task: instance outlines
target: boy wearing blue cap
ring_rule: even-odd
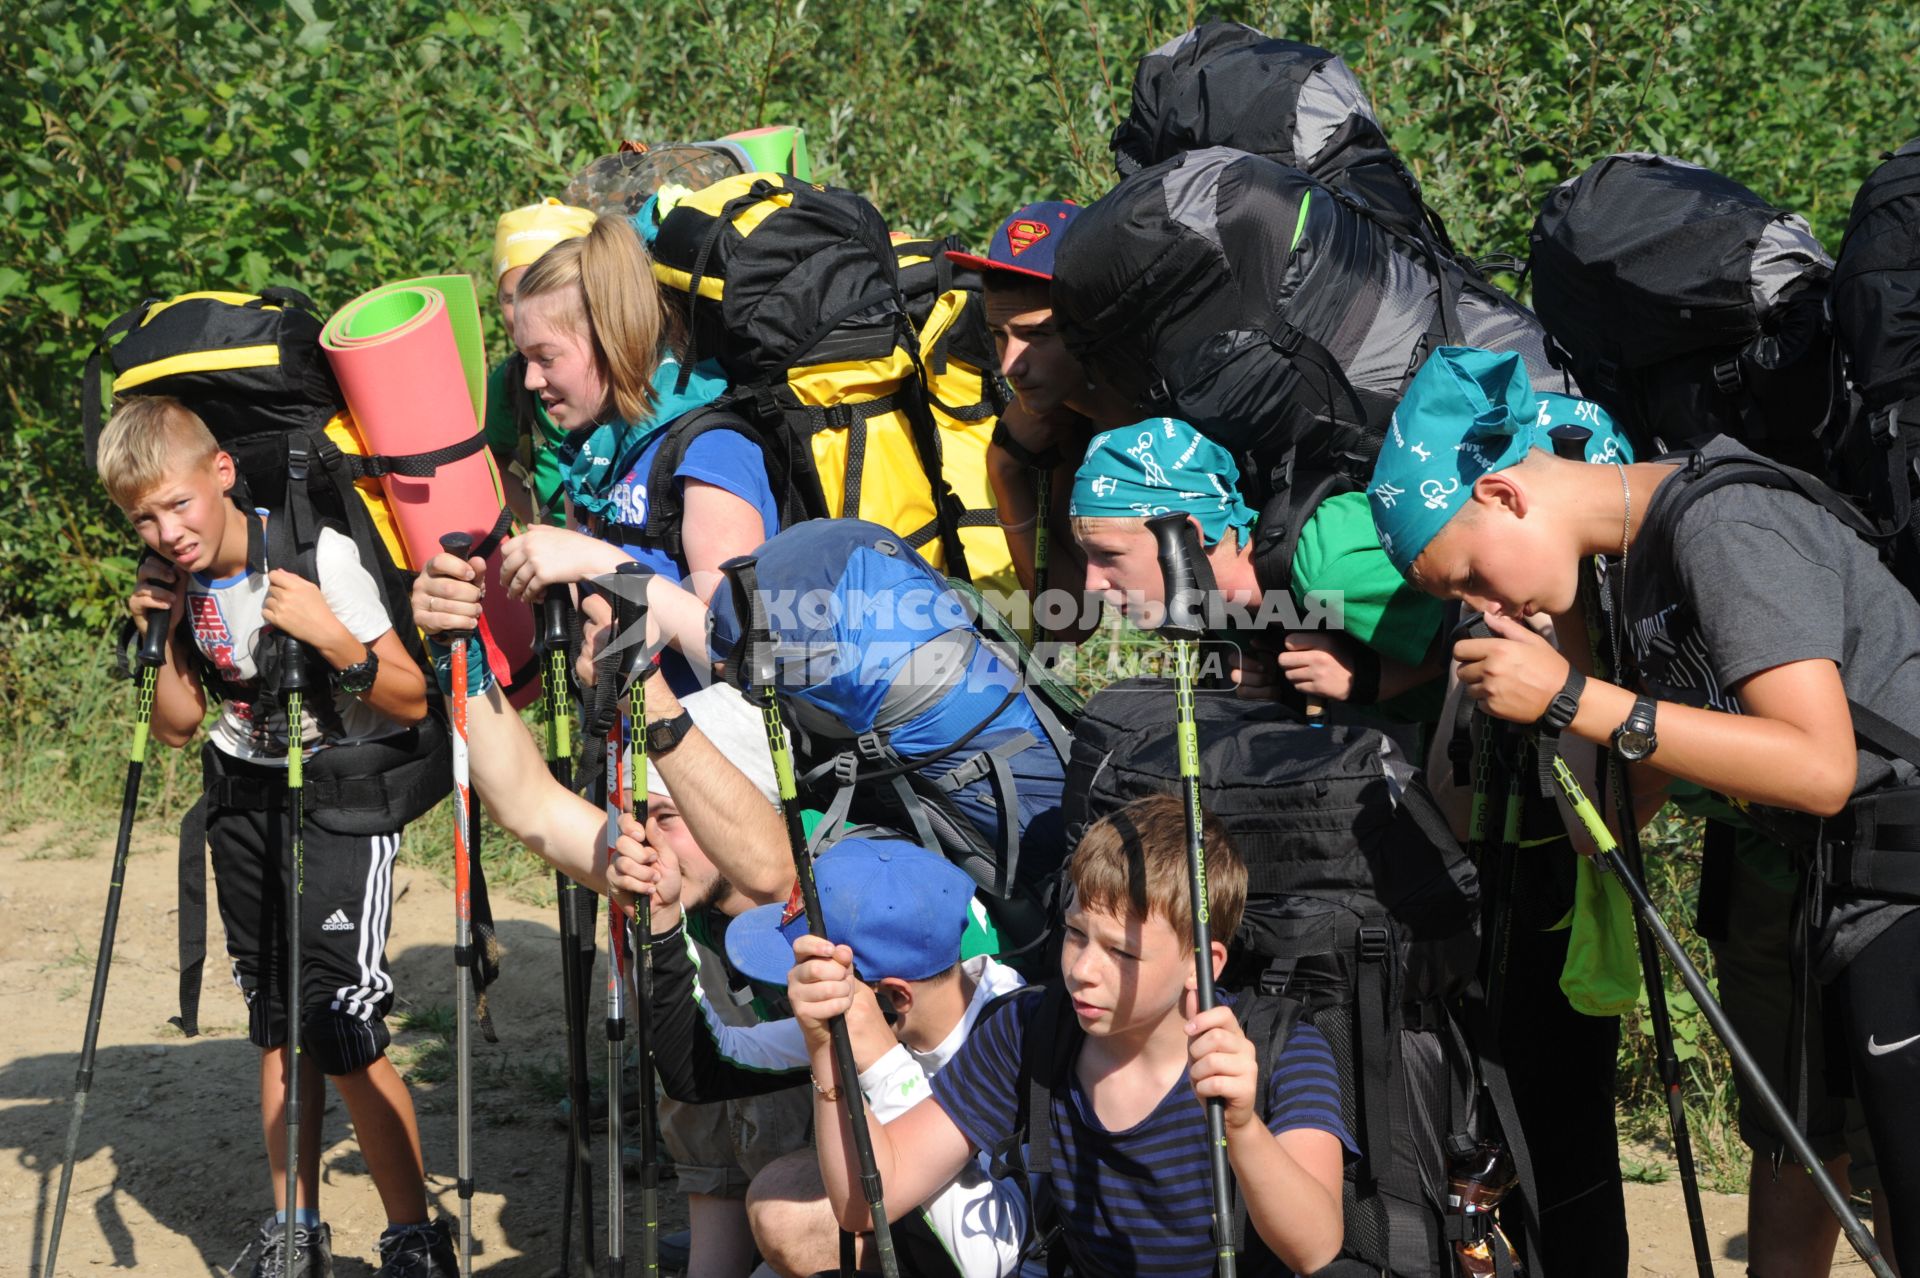
[[[1456,644],[1462,684],[1491,715],[1614,748],[1634,766],[1635,795],[1657,796],[1673,779],[1729,797],[1747,818],[1806,855],[1807,962],[1845,1003],[1849,1052],[1885,1189],[1874,1201],[1883,1239],[1890,1221],[1895,1250],[1920,1256],[1920,1113],[1909,1102],[1920,1082],[1920,986],[1911,975],[1920,944],[1920,913],[1901,823],[1875,813],[1912,785],[1920,747],[1920,609],[1813,481],[1788,475],[1728,439],[1714,439],[1690,460],[1596,467],[1555,458],[1535,435],[1530,395],[1517,357],[1443,347],[1415,377],[1395,416],[1367,491],[1384,549],[1420,589],[1483,609],[1498,637]],[[1545,612],[1565,634],[1584,629],[1576,604],[1582,564],[1608,556],[1631,688],[1590,678],[1584,652],[1558,653],[1522,621]]]
[[[1196,1015],[1184,814],[1179,801],[1165,794],[1138,800],[1091,827],[1072,856],[1060,975],[1071,1005],[1064,1083],[1051,1091],[1046,1114],[1021,1115],[1029,1096],[1023,1050],[1037,1014],[1056,1000],[1017,995],[988,1010],[921,1102],[871,1131],[890,1218],[906,1214],[984,1153],[1004,1151],[1045,1121],[1052,1157],[1043,1189],[1075,1273],[1150,1273],[1204,1278],[1214,1271],[1205,1099],[1225,1101],[1227,1153],[1248,1213],[1240,1272],[1260,1276],[1318,1271],[1337,1255],[1343,1239],[1341,1184],[1345,1152],[1353,1147],[1342,1123],[1337,1069],[1325,1037],[1304,1021],[1292,1027],[1266,1079],[1256,1077],[1258,1056],[1228,1001]],[[820,1166],[842,1225],[863,1228],[868,1218],[846,1121],[835,1101],[828,1021],[844,1013],[857,1043],[880,1016],[850,948],[804,934],[793,938],[789,994],[812,1061]],[[1217,938],[1232,936],[1246,899],[1246,867],[1212,823],[1206,827],[1209,904]],[[1211,956],[1216,974],[1226,962],[1226,945],[1216,938]],[[1261,1087],[1268,1093],[1263,1123],[1255,1099]]]
[[[852,1039],[863,1092],[878,1122],[905,1111],[928,1094],[931,1080],[963,1044],[985,1007],[1024,984],[1016,972],[988,956],[960,959],[974,904],[974,883],[964,872],[933,852],[899,838],[850,837],[832,846],[816,863],[815,875],[829,936],[850,946],[858,973],[885,1005],[885,1017],[861,1022]],[[654,897],[655,950],[654,1054],[663,1088],[671,1098],[700,1102],[756,1096],[806,1083],[809,1060],[801,1028],[791,1017],[745,1027],[727,1024],[695,989],[700,965],[682,922],[683,874],[693,868],[667,838],[657,838],[615,865],[614,881]],[[895,1223],[895,1241],[913,1273],[993,1278],[1014,1272],[1026,1230],[1027,1210],[1016,1185],[991,1179],[982,1160],[962,1168],[919,1211]],[[749,1192],[748,1210],[762,1254],[776,1273],[805,1275],[837,1265],[837,1230],[811,1149],[766,1167]],[[779,986],[793,963],[793,939],[808,927],[797,898],[785,905],[768,905],[737,915],[725,929],[725,948],[733,968],[758,985]]]

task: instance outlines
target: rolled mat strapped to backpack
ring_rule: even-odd
[[[528,705],[540,692],[531,609],[509,597],[499,579],[499,541],[509,524],[501,478],[478,426],[484,415],[485,371],[477,306],[470,277],[456,276],[401,282],[376,289],[347,304],[331,318],[319,337],[369,448],[382,455],[405,454],[409,464],[375,468],[408,551],[409,565],[417,568],[438,552],[442,534],[467,532],[487,561],[487,589],[480,628],[488,663],[516,706]]]
[[[1330,1043],[1341,1074],[1343,1115],[1364,1156],[1348,1166],[1343,1195],[1346,1235],[1340,1263],[1403,1276],[1451,1272],[1446,1204],[1449,1145],[1481,1125],[1477,1097],[1484,1083],[1518,1165],[1529,1166],[1498,1068],[1483,1042],[1468,1046],[1452,1006],[1473,988],[1479,949],[1479,879],[1409,763],[1385,735],[1359,727],[1313,725],[1278,703],[1256,703],[1223,692],[1195,697],[1203,807],[1221,825],[1248,868],[1248,905],[1219,984],[1298,1000]],[[1181,784],[1172,683],[1164,679],[1134,678],[1114,683],[1091,699],[1077,725],[1063,802],[1069,837],[1146,793],[1177,793]]]

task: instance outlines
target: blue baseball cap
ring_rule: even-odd
[[[1006,219],[993,235],[986,256],[951,250],[944,254],[952,261],[984,270],[1017,273],[1050,282],[1053,277],[1055,255],[1060,237],[1082,208],[1070,201],[1040,201],[1023,206]]]
[[[815,862],[814,875],[828,936],[834,943],[850,945],[859,976],[869,982],[891,977],[914,982],[940,974],[958,963],[975,885],[968,875],[941,856],[907,840],[852,837],[833,845]],[[787,905],[764,905],[738,916],[726,930],[726,952],[735,968],[754,982],[783,986],[793,965],[792,942],[809,930],[797,889]]]

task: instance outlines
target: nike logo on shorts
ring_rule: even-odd
[[[1871,1056],[1880,1056],[1889,1054],[1920,1040],[1920,1033],[1905,1039],[1884,1045],[1876,1043],[1871,1034],[1866,1048]]]

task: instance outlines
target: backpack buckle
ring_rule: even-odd
[[[1869,434],[1874,443],[1883,447],[1889,446],[1899,437],[1899,418],[1898,405],[1892,405],[1878,413],[1871,415],[1869,425]]]
[[[307,446],[304,441],[290,439],[287,448],[287,466],[289,478],[302,484],[307,480],[310,456]]]
[[[1727,359],[1715,363],[1712,370],[1715,386],[1723,395],[1732,396],[1741,389],[1743,380],[1737,359]]]
[[[1382,962],[1388,953],[1390,936],[1386,927],[1372,926],[1363,926],[1358,931],[1358,955],[1365,962]]]
[[[859,735],[854,742],[855,751],[860,758],[877,762],[884,762],[891,754],[886,735],[878,730],[873,730]]]
[[[1277,349],[1284,355],[1290,357],[1297,353],[1300,348],[1305,335],[1301,329],[1290,323],[1283,326],[1274,343]]]

